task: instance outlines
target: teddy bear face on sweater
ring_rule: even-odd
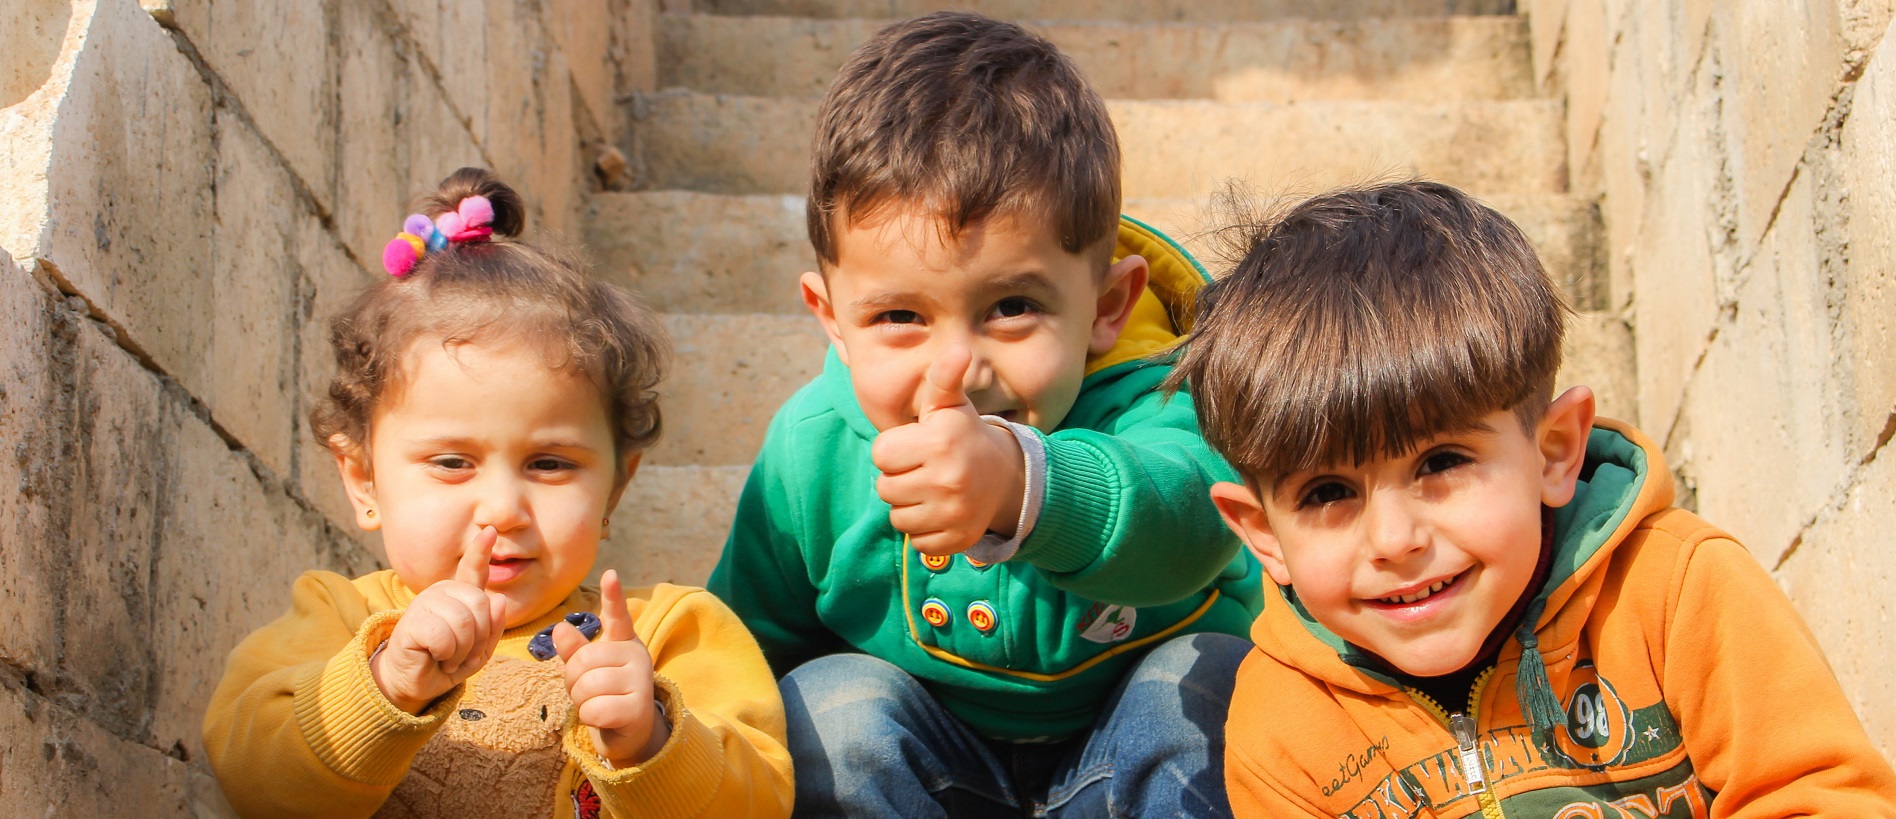
[[[565,764],[561,740],[571,703],[565,687],[563,664],[558,658],[543,662],[496,657],[478,674],[470,679],[455,712],[415,757],[408,774],[376,815],[393,819],[449,816],[458,819],[544,815],[553,808]]]

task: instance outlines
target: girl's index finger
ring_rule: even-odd
[[[457,565],[454,580],[485,590],[487,582],[492,552],[497,539],[497,532],[492,526],[485,526],[479,531],[474,539],[472,547],[465,551]]]
[[[605,640],[618,641],[627,641],[635,638],[633,623],[626,601],[621,583],[615,570],[608,569],[601,578],[601,638]]]

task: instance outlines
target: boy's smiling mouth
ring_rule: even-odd
[[[1393,594],[1375,598],[1364,599],[1364,603],[1387,610],[1418,606],[1426,601],[1432,600],[1442,595],[1459,589],[1459,583],[1469,572],[1465,569],[1454,575],[1402,589]]]

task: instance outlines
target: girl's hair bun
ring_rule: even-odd
[[[524,231],[525,213],[521,199],[515,191],[488,170],[475,167],[464,167],[452,173],[440,183],[435,191],[422,196],[420,202],[421,212],[431,218],[456,210],[462,201],[473,196],[483,196],[492,204],[493,214],[492,229],[495,234],[506,237],[517,237]]]

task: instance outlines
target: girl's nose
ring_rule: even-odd
[[[517,483],[508,476],[496,475],[490,479],[481,487],[479,500],[472,523],[476,529],[486,526],[493,526],[497,532],[504,533],[522,528],[531,521],[525,494]]]

